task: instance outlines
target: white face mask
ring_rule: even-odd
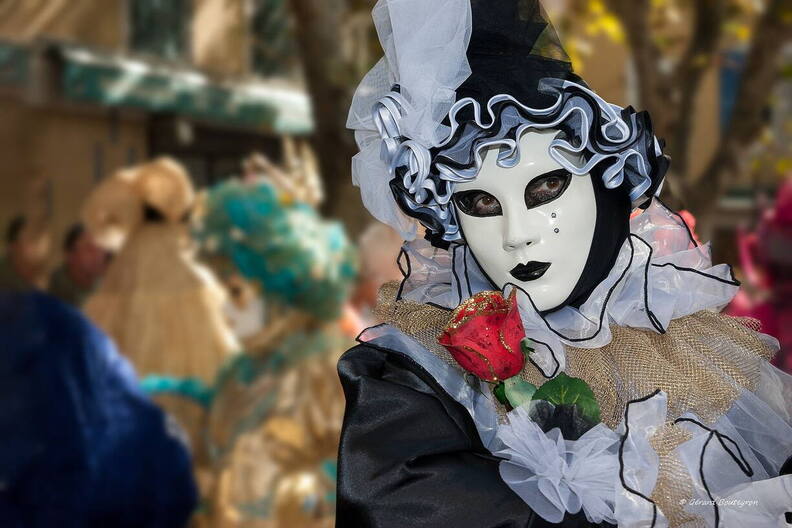
[[[524,134],[520,141],[520,162],[513,168],[498,167],[495,150],[489,151],[475,180],[457,184],[454,190],[454,204],[465,241],[488,277],[500,288],[510,282],[527,291],[539,311],[557,308],[569,297],[583,272],[591,247],[597,217],[596,200],[590,175],[576,176],[570,174],[549,156],[549,146],[558,131],[530,132]]]

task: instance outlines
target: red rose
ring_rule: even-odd
[[[451,320],[437,341],[446,348],[462,368],[483,380],[494,383],[514,376],[521,372],[525,363],[525,358],[521,350],[520,344],[525,335],[517,306],[515,289],[507,301],[499,291],[487,291],[479,293],[467,300],[454,310]]]

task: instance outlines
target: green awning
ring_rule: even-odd
[[[304,92],[294,89],[276,86],[266,83],[248,82],[224,85],[213,82],[200,72],[155,65],[131,58],[101,54],[81,48],[60,47],[63,63],[62,86],[65,98],[111,106],[138,108],[146,111],[174,113],[198,119],[255,127],[263,127],[282,134],[309,134],[313,128],[309,98]]]

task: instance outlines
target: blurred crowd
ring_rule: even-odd
[[[0,500],[0,519],[21,520],[30,508],[50,512],[49,522],[71,522],[79,526],[157,526],[173,526],[186,522],[199,527],[326,527],[333,526],[336,452],[345,403],[334,365],[362,329],[377,322],[374,312],[379,286],[402,277],[396,261],[402,241],[388,226],[372,222],[354,246],[341,224],[322,218],[317,209],[324,193],[310,151],[286,145],[289,158],[281,167],[257,152],[240,161],[240,174],[198,192],[185,168],[172,158],[158,158],[119,170],[96,185],[84,201],[80,217],[61,240],[62,262],[50,266],[52,250],[40,182],[34,182],[22,213],[7,224],[5,253],[0,261],[0,339],[12,354],[0,369],[2,406],[13,406],[12,391],[30,395],[15,413],[3,408],[0,431],[13,429],[12,444],[44,445],[45,463],[17,456],[11,465],[20,475],[55,476],[57,466],[48,460],[67,460],[69,487],[83,491],[56,500],[14,481],[15,501],[26,506],[16,511]],[[775,364],[792,373],[792,252],[792,181],[787,181],[757,215],[755,226],[740,230],[738,241],[743,289],[726,310],[732,315],[755,318],[782,343]],[[157,496],[129,493],[120,504],[106,503],[86,508],[85,497],[94,496],[97,478],[105,478],[110,490],[119,480],[102,474],[102,468],[129,468]],[[695,216],[682,212],[695,237]],[[97,437],[84,431],[106,431]],[[129,442],[139,447],[130,455]]]
[[[68,458],[70,487],[88,492],[96,483],[97,467],[161,466],[160,474],[139,472],[141,480],[151,480],[149,494],[127,494],[123,507],[104,506],[105,512],[86,511],[83,493],[56,499],[19,486],[16,500],[35,510],[56,512],[47,521],[80,526],[175,526],[189,518],[194,527],[333,526],[336,457],[344,400],[334,365],[362,329],[376,323],[373,310],[380,285],[401,277],[396,261],[402,239],[388,227],[375,222],[364,231],[356,248],[339,223],[323,219],[316,210],[323,196],[320,179],[307,161],[311,153],[288,147],[287,151],[303,160],[276,165],[258,152],[240,162],[240,174],[198,193],[184,167],[171,158],[159,158],[121,169],[100,182],[85,199],[80,216],[62,240],[62,262],[53,268],[48,264],[53,250],[40,190],[34,187],[22,213],[7,225],[5,252],[0,263],[0,340],[11,347],[10,368],[0,368],[0,377],[17,385],[36,378],[31,372],[45,373],[62,392],[38,391],[37,399],[79,402],[72,406],[50,401],[46,414],[30,412],[36,423],[66,423],[80,445],[47,442],[49,433],[37,426],[13,432],[14,442],[44,445],[49,459]],[[123,378],[110,397],[104,391],[107,380],[85,374],[85,362],[99,363],[96,353],[107,360],[106,370]],[[133,399],[149,413],[160,413],[159,429],[147,428],[129,407]],[[127,426],[102,440],[79,432],[102,429],[118,420]],[[9,510],[0,496],[0,518],[21,523],[23,512]],[[126,450],[131,433],[148,433],[134,454]],[[67,340],[52,330],[55,319],[64,332],[94,336]],[[12,385],[0,386],[0,402],[7,407]],[[19,474],[31,472],[29,460],[14,465]],[[106,412],[93,416],[83,410],[102,404]],[[3,413],[0,431],[10,427],[11,413]]]
[[[784,371],[792,373],[792,180],[787,180],[779,188],[774,201],[761,208],[755,229],[740,228],[736,241],[739,251],[739,265],[743,279],[743,287],[727,309],[731,315],[751,317],[760,320],[764,332],[777,338],[782,346],[773,363]]]

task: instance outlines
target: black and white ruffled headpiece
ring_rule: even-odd
[[[567,56],[537,0],[379,0],[372,13],[385,55],[361,82],[354,97],[347,124],[355,133],[360,150],[353,160],[353,182],[360,187],[365,206],[375,217],[397,229],[408,241],[415,237],[415,218],[427,228],[427,239],[440,247],[462,239],[451,199],[455,183],[475,179],[482,162],[482,151],[498,147],[498,165],[512,167],[519,161],[519,139],[526,130],[556,129],[564,132],[552,142],[549,154],[572,174],[599,176],[606,188],[626,191],[634,207],[645,204],[658,190],[668,166],[647,114],[608,103],[593,92],[573,72]]]

